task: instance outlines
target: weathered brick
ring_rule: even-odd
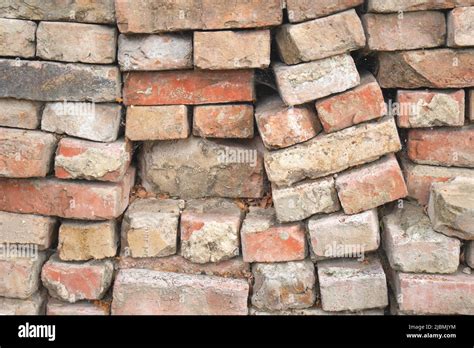
[[[408,133],[408,157],[416,163],[425,164],[447,166],[470,167],[474,167],[474,125],[457,128],[419,129],[411,129]]]
[[[414,203],[404,200],[402,204],[394,205],[383,218],[383,232],[382,239],[384,248],[391,267],[397,271],[419,273],[454,273],[458,269],[460,253],[460,241],[455,238],[451,238],[434,231],[431,226],[430,220],[424,212],[422,207]]]
[[[474,179],[459,177],[447,182],[432,183],[428,210],[428,214],[430,218],[433,229],[446,235],[468,240],[474,240]]]
[[[121,76],[118,68],[110,66],[75,64],[65,64],[53,62],[31,61],[0,59],[0,97],[11,97],[19,99],[25,99],[43,101],[59,101],[63,100],[74,101],[90,101],[101,102],[114,101],[121,96]],[[25,86],[34,86],[34,88],[25,88]]]
[[[464,90],[446,91],[435,90],[431,91],[427,90],[412,91],[406,90],[397,90],[397,101],[400,108],[397,119],[398,126],[402,128],[415,128],[441,126],[460,126],[464,125],[465,117],[465,95]]]
[[[331,213],[339,210],[340,206],[335,187],[335,180],[331,177],[315,180],[305,181],[291,187],[284,188],[272,187],[272,198],[276,212],[277,219],[281,222],[289,222],[302,220],[314,214],[327,213]]]
[[[474,89],[470,89],[468,92],[468,103],[467,101],[468,107],[468,117],[472,124],[474,121]]]
[[[83,316],[85,315],[89,316],[102,315],[110,315],[110,303],[105,301],[82,301],[74,303],[63,302],[54,298],[49,298],[46,309],[46,315],[54,316],[63,315],[79,315]]]
[[[277,96],[272,96],[258,101],[255,114],[257,124],[260,135],[264,144],[268,149],[272,149],[288,147],[308,140],[316,136],[321,130],[321,125],[313,109],[308,106],[303,106],[289,107]]]
[[[328,96],[335,93],[342,92],[350,88],[357,86],[360,82],[360,78],[353,60],[351,56],[347,54],[343,54],[312,62],[289,66],[279,63],[274,63],[273,67],[279,91],[284,102],[288,105],[297,105]]]
[[[308,226],[309,238],[312,254],[316,259],[327,258],[339,258],[343,257],[364,258],[364,253],[377,250],[380,243],[380,237],[379,224],[377,210],[375,209],[352,215],[346,215],[343,213],[337,213],[329,215],[316,215],[308,220]]]
[[[365,0],[286,0],[288,15],[290,22],[300,22],[328,15],[337,12],[361,5]]]
[[[38,291],[40,284],[40,276],[41,268],[47,257],[46,252],[38,252],[36,256],[33,253],[29,258],[25,252],[24,257],[18,256],[9,256],[4,250],[0,259],[0,296],[4,297],[24,299],[30,298],[34,293]],[[31,249],[25,249],[26,252]]]
[[[337,176],[336,181],[336,187],[341,204],[346,214],[352,214],[371,209],[395,200],[406,197],[408,193],[406,185],[399,165],[395,156],[391,154],[384,157],[379,160],[358,168],[352,169]]]
[[[200,69],[220,70],[227,69],[264,68],[269,66],[270,62],[271,36],[269,30],[255,30],[253,31],[224,31],[202,32],[194,32],[194,65]]]
[[[119,239],[118,227],[116,221],[111,220],[104,222],[90,222],[68,221],[63,221],[59,230],[58,245],[57,247],[59,259],[66,261],[86,261],[92,259],[100,259],[112,257],[116,255]]]
[[[388,306],[388,292],[385,274],[382,268],[380,261],[375,257],[371,257],[362,262],[350,259],[326,260],[317,262],[319,282],[321,293],[322,308],[327,311],[356,311],[373,308],[382,308]]]
[[[80,263],[62,262],[55,253],[44,265],[41,274],[41,279],[43,284],[48,291],[49,295],[57,299],[73,303],[82,300],[98,300],[102,298],[112,283],[114,269],[113,262],[109,260],[94,260]]]
[[[409,197],[415,198],[421,205],[427,205],[429,198],[431,184],[434,182],[444,182],[459,176],[473,178],[474,180],[474,169],[463,168],[422,165],[414,163],[405,158],[403,158],[401,162],[408,190]]]
[[[249,212],[243,222],[241,230],[242,254],[245,262],[278,262],[303,260],[306,255],[305,228],[302,223],[281,224],[277,222],[275,210],[272,208],[265,209],[256,207],[251,207]]]
[[[149,199],[140,199],[133,202],[129,207],[124,216],[122,223],[122,250],[127,254],[133,257],[160,257],[175,254],[177,249],[177,245],[178,227],[180,212],[184,207],[184,201],[178,200],[160,200],[151,198]]]
[[[464,254],[467,265],[469,265],[469,267],[474,268],[474,241],[466,242]]]
[[[41,123],[41,129],[45,131],[68,135],[95,141],[112,142],[116,140],[118,136],[121,119],[121,106],[117,104],[106,103],[100,104],[84,103],[58,102],[56,103],[47,103],[43,111]]]
[[[28,0],[28,2],[20,2],[16,0],[3,0],[0,10],[0,17],[13,18],[19,18],[43,21],[68,21],[92,23],[98,23],[115,24],[114,4],[114,0],[103,0],[99,2],[95,1],[69,0],[66,6],[59,6],[55,1],[35,0]]]
[[[379,55],[379,66],[377,78],[382,88],[406,88],[410,89],[423,87],[434,88],[462,88],[474,85],[474,49],[453,50],[451,49],[433,49],[431,50],[420,50],[393,52],[381,52]]]
[[[250,278],[250,264],[243,262],[242,257],[237,257],[216,263],[197,264],[190,261],[179,255],[171,255],[171,256],[156,258],[152,257],[148,258],[144,258],[120,257],[117,265],[118,269],[147,269],[157,271],[178,273],[200,275],[210,275],[227,278]]]
[[[199,104],[220,103],[240,102],[251,101],[255,100],[254,77],[253,70],[209,71],[189,70],[187,71],[143,72],[133,72],[126,75],[124,87],[124,103],[127,105],[161,105],[186,104],[195,105]]]
[[[49,173],[57,142],[57,138],[53,135],[33,130],[24,130],[4,128],[0,128],[0,177],[22,178],[35,177],[44,177]]]
[[[460,7],[454,9],[448,13],[447,26],[448,30],[447,45],[453,47],[474,46],[474,29],[472,25],[474,21],[474,7]]]
[[[118,59],[121,71],[148,71],[161,70],[188,69],[193,67],[193,47],[192,36],[184,33],[174,34],[169,33],[160,35],[132,36],[120,35],[118,42]]]
[[[228,279],[219,277],[202,275],[189,275],[138,269],[128,269],[118,271],[114,286],[112,308],[112,314],[117,315],[242,315],[248,314],[247,303],[249,288],[247,281],[240,279]]]
[[[270,181],[279,186],[287,186],[307,178],[314,179],[342,171],[350,167],[373,161],[387,153],[400,151],[401,147],[400,141],[394,119],[389,117],[385,117],[378,121],[359,125],[337,132],[329,134],[322,134],[306,142],[290,148],[265,153],[265,161],[266,171]]]
[[[193,128],[193,134],[197,136],[212,138],[253,138],[254,134],[254,110],[253,105],[247,104],[235,104],[231,105],[206,105],[194,107]]]
[[[374,76],[368,72],[361,73],[360,85],[345,92],[316,101],[315,105],[317,110],[319,119],[326,133],[332,132],[346,128],[367,121],[381,117],[387,113],[387,108],[383,96],[382,91]]]
[[[315,306],[310,308],[298,309],[292,309],[280,311],[264,311],[253,308],[254,307],[250,308],[250,315],[262,316],[269,315],[276,316],[274,315],[283,316],[323,316],[334,315],[333,312],[324,311],[319,304]],[[368,309],[354,312],[346,311],[342,311],[337,313],[338,316],[347,315],[352,315],[350,316],[358,315],[381,316],[385,315],[384,309]]]
[[[344,12],[300,24],[287,24],[280,27],[276,34],[276,41],[281,59],[287,64],[294,64],[321,59],[359,49],[365,46],[366,41],[363,27],[358,16],[354,10],[349,10]]]
[[[315,271],[313,263],[308,260],[303,261],[299,261],[280,263],[268,263],[270,264],[259,263],[253,264],[252,271],[255,281],[251,299],[252,305],[259,309],[272,311],[277,310],[297,309],[308,308],[314,304],[316,299],[315,278]]]
[[[119,182],[123,179],[130,165],[132,154],[132,144],[127,140],[121,139],[112,143],[101,143],[71,138],[62,138],[59,142],[55,159],[55,176],[61,179],[80,179]]]
[[[33,295],[26,299],[17,299],[2,297],[0,297],[0,315],[44,315],[45,311],[46,297],[46,291],[36,291]]]
[[[425,274],[397,273],[393,276],[392,285],[401,313],[419,315],[432,315],[436,314],[448,315],[453,314],[474,315],[474,275],[463,273],[460,268],[455,274]]]
[[[232,3],[232,11],[229,11],[229,3],[225,1],[204,0],[200,1],[190,1],[158,0],[154,1],[142,0],[116,0],[117,25],[122,33],[153,33],[167,31],[175,31],[199,29],[209,30],[222,29],[264,27],[282,24],[282,9],[280,0],[254,0]]]
[[[134,182],[135,168],[131,167],[121,183],[102,183],[61,180],[52,178],[44,179],[0,179],[0,210],[14,212],[58,216],[65,218],[93,220],[104,220],[116,218],[122,214],[129,202],[129,194]]]
[[[446,21],[444,13],[435,11],[420,11],[418,12],[409,12],[402,15],[398,13],[390,14],[366,14],[362,16],[362,21],[367,37],[367,45],[370,50],[377,51],[394,51],[436,47],[444,45],[446,38]]]
[[[55,237],[57,219],[53,218],[35,215],[10,213],[0,211],[0,243],[21,244],[30,244],[37,245],[39,249],[46,249],[50,247]]]
[[[438,9],[445,9],[454,8],[456,1],[454,0],[389,0],[368,0],[367,8],[369,12],[389,13],[392,12],[401,12],[416,11]]]
[[[145,143],[139,156],[140,172],[144,187],[149,191],[157,193],[165,193],[183,198],[220,197],[228,197],[235,198],[240,197],[257,198],[263,196],[265,185],[265,178],[262,155],[258,139],[243,144],[229,141],[216,141],[195,137],[175,142]]]
[[[134,141],[151,140],[163,140],[184,139],[188,137],[190,133],[189,116],[188,106],[183,105],[164,105],[160,106],[132,106],[127,108],[125,132],[127,138]]]
[[[36,22],[12,19],[0,18],[0,36],[2,39],[0,43],[0,56],[20,57],[25,58],[31,58],[35,56],[35,34],[37,26]]]
[[[39,126],[41,118],[41,111],[42,103],[31,101],[11,99],[0,99],[0,127],[8,127],[28,129],[35,129]]]
[[[239,231],[244,214],[234,202],[223,199],[209,199],[205,200],[191,200],[186,203],[186,207],[181,216],[180,227],[181,255],[192,262],[199,263],[217,262],[229,259],[239,255]]]

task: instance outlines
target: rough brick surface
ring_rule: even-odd
[[[379,53],[379,66],[377,78],[382,88],[408,88],[408,89],[425,87],[432,88],[462,88],[474,85],[474,50],[470,49],[459,50],[445,49],[435,49],[431,50],[421,50]]]
[[[41,101],[84,101],[89,100],[97,102],[114,101],[121,96],[121,77],[118,68],[109,66],[74,64],[64,64],[53,62],[31,61],[20,61],[4,59],[0,59],[0,97],[10,97]],[[25,86],[35,86],[35,88],[25,88]]]
[[[37,245],[39,249],[46,249],[50,247],[55,237],[57,220],[54,218],[35,215],[10,213],[0,211],[0,243],[23,244],[30,244]]]
[[[420,11],[418,12],[407,12],[402,15],[398,13],[390,14],[367,14],[363,15],[362,19],[367,37],[367,45],[370,50],[377,51],[387,51],[410,50],[414,49],[438,47],[444,45],[446,38],[446,21],[444,13],[435,11]]]
[[[406,197],[408,193],[401,169],[394,155],[389,155],[377,161],[358,168],[352,169],[339,175],[336,179],[336,187],[341,204],[346,214],[352,214],[371,209],[395,200]]]
[[[188,139],[177,142],[146,143],[139,158],[140,164],[140,172],[145,188],[150,191],[158,193],[165,193],[183,198],[220,197],[244,197],[257,198],[263,196],[264,186],[264,178],[263,159],[256,139],[250,143],[218,142],[196,137],[189,137]]]
[[[449,12],[447,23],[448,31],[447,46],[453,47],[474,46],[474,29],[472,25],[474,21],[474,7],[460,7],[456,8]]]
[[[288,105],[298,105],[336,93],[341,92],[356,86],[360,83],[360,78],[351,55],[346,54],[342,54],[337,56],[327,58],[312,62],[289,66],[279,63],[274,63],[273,67],[279,92],[284,102]]]
[[[257,105],[255,115],[256,121],[260,135],[265,146],[269,149],[284,148],[310,139],[316,136],[321,130],[321,126],[313,109],[308,106],[303,106],[287,107],[284,103],[278,96],[272,96],[259,101]]]
[[[360,262],[356,260],[340,259],[342,260],[327,260],[318,262],[318,274],[321,292],[322,308],[327,311],[355,311],[373,308],[382,308],[388,305],[387,287],[386,278],[380,262],[377,258],[370,258],[365,262]]]
[[[63,221],[59,229],[58,244],[57,248],[59,258],[64,261],[86,261],[92,259],[102,259],[112,257],[116,255],[119,240],[117,223],[115,221],[97,222]]]
[[[237,205],[231,201],[223,199],[209,199],[205,200],[191,200],[187,202],[181,217],[180,226],[181,254],[183,257],[195,263],[200,263],[217,262],[229,259],[239,255],[239,230],[242,223],[243,213]]]
[[[171,34],[136,36],[119,35],[118,44],[118,59],[120,67],[122,71],[142,71],[167,70],[192,68],[193,64],[193,49],[192,36],[186,34],[180,33],[178,34]]]
[[[254,75],[252,70],[227,71],[196,71],[148,72],[133,72],[126,75],[123,94],[125,105],[162,105],[185,104],[195,105],[199,104],[222,103],[254,101],[255,95],[253,80]]]
[[[30,58],[35,56],[35,34],[37,27],[36,22],[12,19],[0,18],[0,36],[2,40],[0,44],[0,56],[20,57],[25,58]]]
[[[90,183],[52,179],[0,179],[0,210],[14,212],[59,216],[66,218],[96,220],[112,219],[121,215],[128,205],[130,190],[134,183],[135,170],[131,167],[121,183]]]
[[[50,295],[55,298],[72,303],[85,299],[90,300],[98,300],[102,298],[110,286],[112,282],[114,267],[112,261],[108,260],[94,260],[81,263],[73,263],[60,261],[56,254],[46,262],[42,270],[41,277],[43,285],[47,288]]]
[[[56,136],[38,131],[28,130],[21,130],[5,128],[0,128],[0,177],[22,178],[37,177],[44,177],[49,173],[52,163],[57,142]]]
[[[444,183],[436,183],[432,184],[428,209],[428,213],[434,230],[452,236],[468,240],[474,240],[474,179],[470,179],[460,177]]]
[[[472,124],[474,121],[474,89],[470,89],[468,93],[468,102],[467,100],[468,106],[468,117]]]
[[[273,263],[267,264],[261,263],[257,263],[252,266],[252,272],[255,279],[251,301],[253,306],[259,309],[272,311],[276,310],[299,309],[312,307],[316,299],[315,278],[315,271],[313,263],[308,260],[304,261],[300,261],[281,263]]]
[[[178,200],[159,200],[151,198],[137,200],[132,203],[125,214],[122,223],[122,241],[121,246],[123,251],[127,254],[133,257],[161,257],[176,254],[177,246],[178,227],[180,212],[184,207],[184,201]]]
[[[276,212],[277,219],[281,222],[289,222],[302,220],[314,214],[331,213],[339,210],[340,206],[335,187],[335,182],[333,178],[323,178],[321,179],[305,181],[293,186],[284,188],[272,187],[272,198]]]
[[[110,315],[110,303],[103,301],[81,301],[74,303],[63,302],[54,298],[49,298],[46,309],[46,315],[58,316],[63,315],[71,316],[78,315],[96,316],[97,315]]]
[[[116,29],[111,27],[92,24],[52,22],[41,22],[36,32],[37,42],[37,47],[36,54],[40,59],[70,62],[94,63],[98,64],[110,64],[114,62],[116,57],[117,36]]]
[[[474,167],[474,125],[458,128],[453,128],[449,127],[436,129],[414,129],[409,131],[408,136],[408,157],[413,161],[420,164],[424,164],[446,166],[469,167]]]
[[[290,22],[300,22],[324,16],[350,8],[363,4],[364,0],[286,0],[288,15]]]
[[[258,31],[224,31],[202,32],[195,32],[193,41],[194,47],[194,65],[200,69],[218,70],[231,69],[260,68],[265,68],[269,66],[270,62],[270,50],[271,38],[269,30],[260,30]]]
[[[227,105],[206,105],[194,107],[193,122],[193,135],[209,138],[253,138],[254,134],[254,110],[253,105],[247,104],[231,104]]]
[[[447,9],[455,7],[456,1],[454,0],[441,0],[443,1],[435,0],[368,0],[368,10],[371,12],[377,12],[386,13],[404,11],[415,11],[437,9]]]
[[[279,51],[281,59],[287,64],[294,64],[321,59],[359,49],[365,46],[366,41],[363,27],[359,18],[354,10],[349,10],[344,12],[323,18],[299,24],[287,24],[280,27],[277,32],[276,37],[276,41]]]
[[[38,291],[26,299],[16,299],[12,298],[0,297],[0,315],[44,315],[45,310],[46,296],[46,291]]]
[[[247,303],[249,288],[247,281],[239,279],[228,279],[219,277],[202,275],[189,275],[138,269],[119,270],[115,281],[113,295],[112,314],[119,315],[244,315],[248,314]]]
[[[121,106],[117,104],[105,103],[100,104],[82,103],[59,102],[55,103],[47,103],[43,111],[41,122],[41,129],[45,131],[68,135],[95,141],[108,142],[112,142],[116,140],[118,136],[121,119]]]
[[[80,179],[106,181],[119,182],[123,179],[129,167],[132,156],[132,146],[130,142],[122,139],[112,143],[99,143],[71,138],[64,138],[59,141],[55,159],[55,176],[61,179]]]
[[[404,272],[423,273],[454,273],[458,269],[460,252],[460,241],[455,238],[451,238],[437,232],[432,229],[430,221],[428,217],[424,212],[422,207],[414,203],[404,200],[402,204],[394,205],[391,211],[383,217],[383,233],[382,238],[385,251],[391,267],[395,270]]]
[[[154,1],[140,0],[116,0],[117,25],[122,33],[154,33],[166,31],[176,31],[198,29],[212,30],[219,29],[263,27],[281,24],[283,15],[280,0],[271,0],[267,1],[255,0],[233,3],[232,11],[229,11],[229,5],[226,1],[218,2],[211,0],[205,0],[197,2],[191,1],[158,0]]]
[[[9,127],[29,129],[37,129],[41,120],[41,109],[42,103],[24,100],[8,99],[0,99],[0,127]]]
[[[314,179],[342,171],[350,167],[365,163],[370,162],[388,153],[400,150],[401,146],[394,119],[387,116],[379,121],[360,125],[330,134],[322,134],[309,141],[290,148],[265,153],[265,161],[266,171],[270,181],[279,186],[287,186],[307,178]]]
[[[276,219],[276,214],[274,208],[265,209],[252,207],[246,217],[242,225],[241,231],[242,251],[244,262],[278,262],[303,260],[306,255],[305,229],[303,223],[279,224]]]
[[[381,117],[387,113],[387,109],[381,89],[373,75],[365,71],[361,76],[360,85],[345,92],[316,101],[315,105],[318,113],[318,117],[326,133],[328,133],[343,129],[360,123]]]
[[[374,209],[359,214],[351,215],[346,215],[343,213],[339,213],[328,215],[316,215],[308,220],[308,225],[309,241],[313,255],[316,259],[327,258],[337,258],[346,257],[363,258],[363,253],[373,251],[378,249],[380,242],[380,235],[377,211]]]
[[[402,128],[416,128],[442,126],[463,126],[465,121],[465,95],[464,90],[448,91],[419,91],[397,90],[397,102],[401,104],[397,119],[398,126]]]

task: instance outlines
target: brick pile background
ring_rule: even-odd
[[[0,313],[5,314],[385,314],[474,314],[474,145],[474,0],[297,0],[196,1],[148,0],[67,1],[66,7],[53,0],[0,0],[0,244],[5,245],[35,245],[41,250],[37,259],[4,255],[0,259]],[[353,252],[364,251],[364,260]]]

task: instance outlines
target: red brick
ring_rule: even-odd
[[[35,177],[44,177],[49,173],[57,141],[56,137],[50,134],[37,131],[32,131],[4,128],[0,128],[0,177],[24,178]]]
[[[54,298],[49,298],[46,309],[46,315],[55,315],[53,316],[62,315],[110,315],[110,307],[111,303],[106,301],[82,301],[75,303],[69,303],[60,301]]]
[[[109,260],[101,261],[95,260],[82,263],[78,263],[64,262],[60,261],[57,255],[53,255],[45,264],[42,270],[41,277],[43,284],[48,290],[50,295],[58,299],[73,303],[83,299],[92,300],[98,300],[102,298],[112,283],[113,272],[114,268],[113,263]]]
[[[110,219],[120,216],[128,205],[130,190],[134,183],[135,169],[131,167],[121,183],[90,183],[78,181],[69,181],[50,178],[46,179],[0,179],[0,210],[13,212],[58,216],[66,218],[93,220],[103,220]]]
[[[302,223],[279,224],[276,220],[275,209],[266,209],[256,208],[251,209],[243,223],[241,230],[241,238],[243,258],[245,262],[277,262],[302,260],[306,257],[305,229]]]
[[[249,288],[247,281],[240,279],[229,279],[212,276],[200,275],[189,275],[138,269],[128,269],[118,271],[114,286],[112,309],[112,314],[117,315],[248,315],[247,305]]]
[[[371,163],[359,168],[353,169],[339,175],[336,179],[336,187],[341,204],[346,214],[352,214],[371,209],[384,204],[407,196],[407,190],[401,170],[396,158],[392,153],[377,161]]]
[[[300,22],[321,17],[363,4],[365,0],[286,0],[288,12],[288,15],[290,22]]]
[[[142,72],[133,72],[126,75],[124,86],[124,103],[127,105],[162,105],[185,104],[195,105],[200,104],[237,102],[253,101],[255,98],[254,81],[254,74],[252,70],[217,71],[188,71]]]
[[[408,132],[408,155],[411,160],[417,163],[446,166],[469,167],[474,167],[474,125],[458,128],[421,129],[413,129]]]
[[[287,107],[284,102],[277,96],[264,99],[258,103],[255,116],[258,128],[263,142],[266,147],[270,149],[288,147],[292,145],[306,141],[316,136],[321,130],[321,126],[313,109],[308,106]]]
[[[246,104],[237,104],[235,105],[213,105],[197,106],[194,108],[193,129],[193,134],[197,136],[212,138],[253,138],[254,132],[254,110],[252,105]]]
[[[131,142],[123,139],[112,143],[101,143],[71,138],[62,138],[59,143],[55,159],[55,176],[61,179],[80,179],[106,181],[117,182],[121,181],[126,173],[131,161],[132,155],[132,147]]]
[[[366,72],[361,75],[361,84],[351,90],[317,101],[315,105],[318,113],[318,116],[325,131],[328,133],[349,127],[356,124],[381,117],[387,113],[387,109],[384,100],[381,88],[372,74]]]
[[[470,7],[464,7],[456,8],[449,12],[448,15],[447,25],[448,31],[447,45],[451,47],[455,47],[474,46],[474,35],[472,24],[474,21],[474,6]],[[474,3],[470,4],[474,5]]]

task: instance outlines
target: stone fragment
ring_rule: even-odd
[[[32,101],[11,99],[0,99],[0,127],[7,127],[29,129],[36,129],[40,124],[42,103]]]
[[[35,56],[35,34],[37,27],[36,22],[21,20],[0,18],[0,38],[2,39],[0,42],[0,56],[18,57],[25,58],[31,58]]]
[[[472,268],[474,268],[474,241],[470,241],[465,244],[464,254],[465,260],[468,266]]]
[[[290,22],[302,22],[308,20],[325,16],[337,12],[358,6],[364,3],[364,0],[286,0],[288,15]]]
[[[267,310],[271,311],[280,310],[309,308],[314,304],[316,299],[315,278],[315,271],[313,263],[308,260],[300,261],[281,263],[257,263],[252,266],[252,272],[255,279],[251,301],[253,306],[261,310]]]
[[[474,28],[472,24],[474,21],[474,6],[469,7],[460,7],[454,9],[448,13],[447,22],[447,32],[448,30],[447,45],[453,47],[474,46]]]

